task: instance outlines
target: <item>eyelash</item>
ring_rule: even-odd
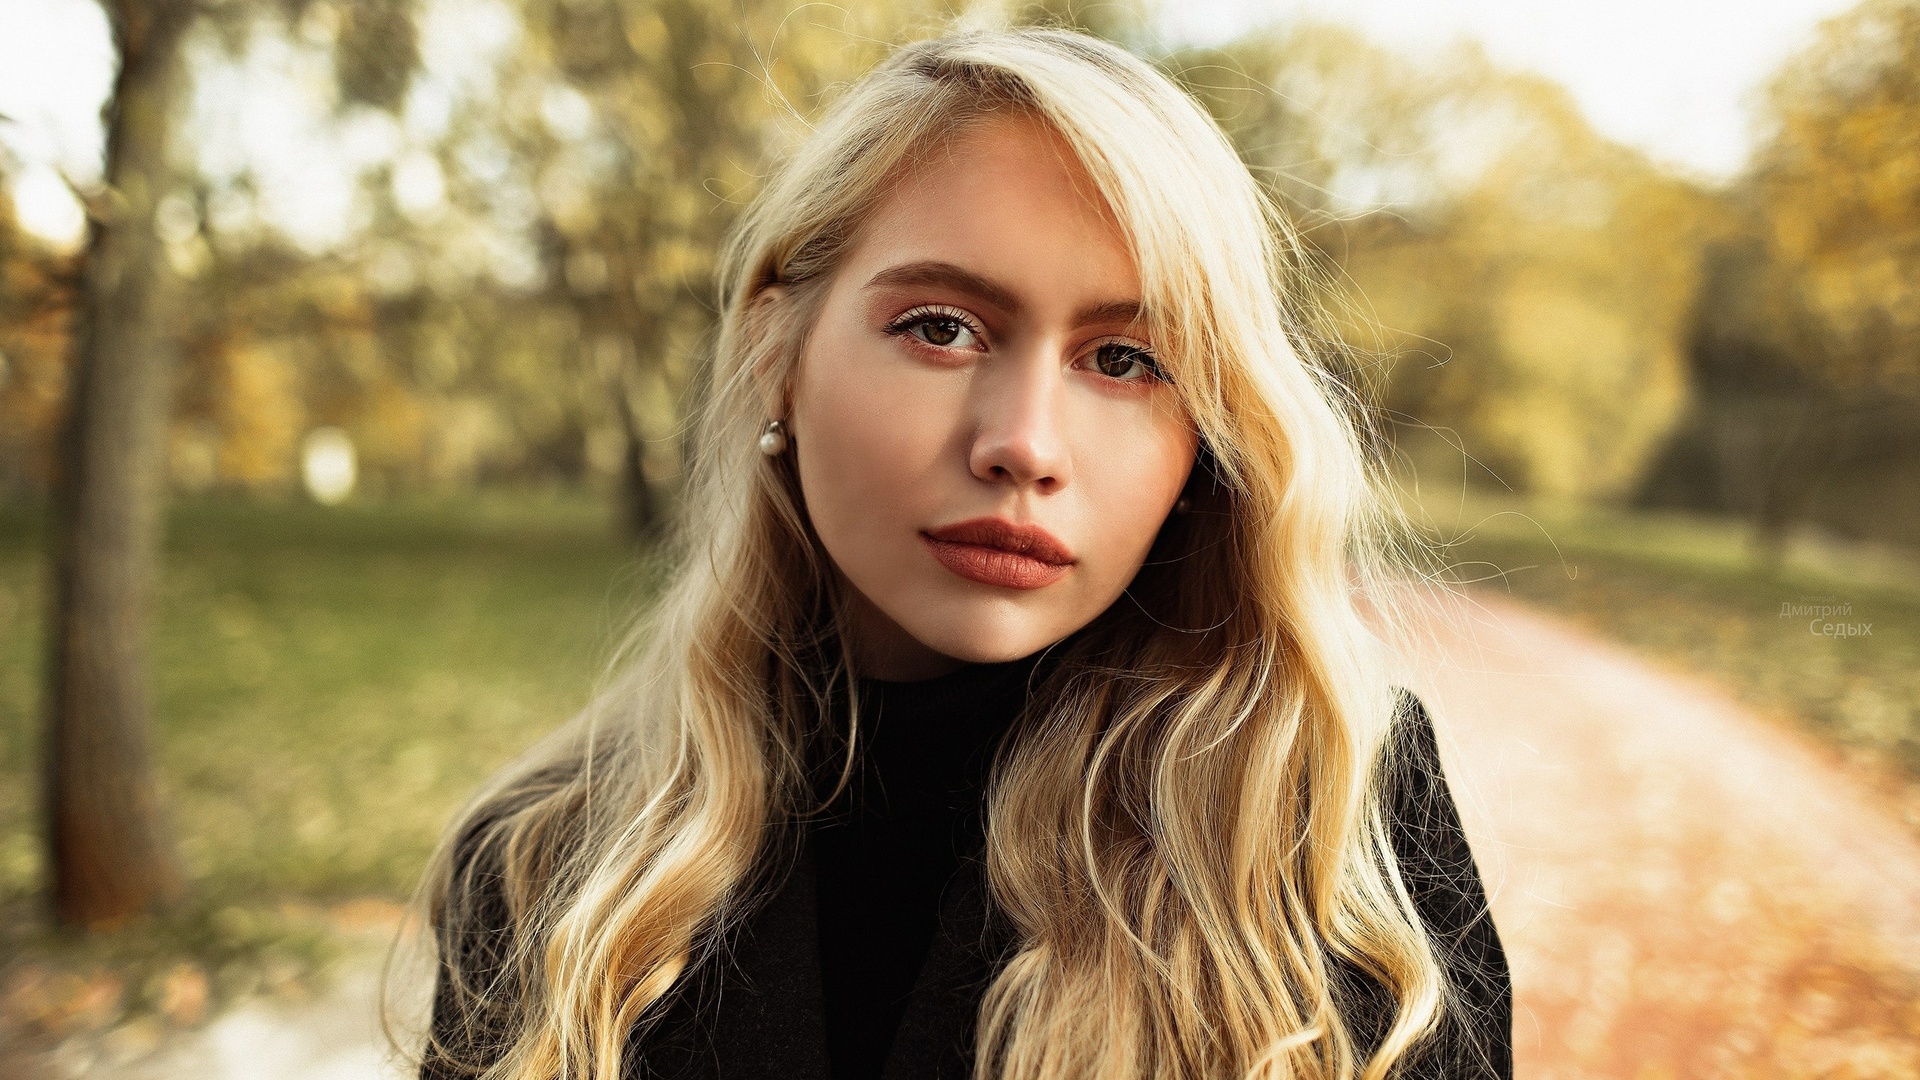
[[[1151,349],[1124,341],[1103,341],[1093,347],[1089,355],[1090,359],[1097,357],[1101,350],[1111,347],[1125,348],[1135,354],[1135,359],[1146,369],[1147,374],[1140,379],[1134,380],[1116,380],[1125,382],[1168,381],[1165,373],[1160,366],[1158,358]]]
[[[883,332],[891,336],[911,336],[910,331],[916,325],[937,319],[948,320],[958,323],[978,339],[985,339],[984,331],[967,313],[959,309],[943,305],[923,305],[912,308],[898,316],[884,327]],[[1117,346],[1133,350],[1148,373],[1139,380],[1114,380],[1122,382],[1168,381],[1152,349],[1120,340],[1101,341],[1093,347],[1088,356],[1096,356],[1101,349]],[[927,348],[942,349],[948,347],[935,345],[915,337],[915,342]]]
[[[896,318],[885,327],[884,332],[890,335],[906,335],[916,325],[938,319],[950,320],[959,323],[977,338],[984,339],[985,334],[982,328],[962,310],[942,305],[922,305],[910,309]],[[921,340],[915,339],[921,344],[933,348],[944,348]]]

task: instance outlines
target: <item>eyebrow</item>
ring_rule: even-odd
[[[1011,314],[1018,314],[1024,306],[1012,290],[982,275],[955,264],[939,261],[920,261],[887,268],[874,275],[866,284],[867,289],[895,286],[944,286],[973,295]],[[1076,325],[1111,322],[1131,324],[1140,318],[1144,306],[1137,300],[1111,300],[1091,304],[1079,309],[1074,316]]]

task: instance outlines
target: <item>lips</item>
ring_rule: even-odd
[[[1063,578],[1076,560],[1064,544],[1041,527],[990,517],[965,521],[923,532],[922,537],[936,559],[958,576],[989,585],[1024,590],[1038,589]]]

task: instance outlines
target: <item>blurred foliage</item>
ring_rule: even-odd
[[[1769,97],[1770,134],[1749,176],[1718,190],[1687,180],[1592,131],[1561,87],[1496,66],[1473,46],[1402,56],[1335,27],[1293,23],[1213,46],[1160,52],[1147,3],[909,1],[844,8],[755,0],[236,0],[210,7],[190,49],[197,94],[180,112],[192,150],[154,223],[192,294],[177,318],[185,356],[171,449],[173,479],[183,491],[291,489],[303,434],[323,424],[350,432],[371,491],[447,490],[496,481],[586,483],[614,493],[631,532],[658,520],[679,476],[681,420],[711,328],[714,248],[772,158],[805,134],[808,116],[894,44],[965,20],[1077,24],[1148,54],[1202,97],[1306,238],[1309,269],[1324,281],[1325,334],[1345,340],[1344,366],[1396,423],[1401,456],[1414,467],[1473,461],[1472,482],[1572,502],[1651,501],[1738,513],[1768,528],[1813,515],[1844,531],[1920,539],[1920,498],[1883,515],[1858,491],[1819,497],[1848,453],[1920,466],[1914,417],[1886,412],[1860,450],[1794,433],[1857,427],[1861,396],[1913,395],[1920,354],[1919,252],[1920,3],[1874,0],[1834,23],[1778,77]],[[1,482],[14,491],[39,489],[60,392],[70,266],[1,220]],[[316,113],[302,137],[334,148],[351,188],[341,225],[314,235],[287,221],[267,162],[234,158],[235,109],[216,88],[249,85],[283,75]],[[1862,483],[1878,491],[1901,486],[1906,465]]]
[[[541,123],[511,134],[543,209],[535,225],[557,294],[569,298],[581,344],[620,424],[625,503],[630,528],[640,532],[655,522],[652,487],[677,470],[675,419],[713,315],[714,260],[724,232],[755,189],[770,148],[797,139],[828,86],[870,67],[913,12],[911,4],[862,7],[866,17],[794,8],[785,2],[714,3],[709,0],[525,0],[526,45],[508,84],[539,104]]]
[[[54,436],[63,408],[67,378],[69,323],[74,301],[75,267],[72,259],[59,256],[17,227],[7,193],[0,187],[0,492],[44,489],[50,475]]]
[[[1920,544],[1920,283],[1920,36],[1920,1],[1872,0],[1823,26],[1815,41],[1777,76],[1768,97],[1771,129],[1750,173],[1720,197],[1729,224],[1705,250],[1703,290],[1690,348],[1697,401],[1642,485],[1642,502],[1730,513],[1754,522],[1762,551],[1774,558],[1791,523],[1813,521],[1841,535]]]
[[[1818,365],[1820,378],[1848,388],[1883,388],[1920,398],[1920,4],[1909,0],[1874,0],[1823,26],[1817,43],[1776,78],[1771,95],[1775,132],[1758,163],[1754,180],[1771,256],[1791,280],[1796,304],[1788,310],[1812,322],[1812,331],[1796,342],[1801,360]]]
[[[1629,490],[1681,411],[1686,395],[1685,344],[1697,283],[1699,246],[1713,228],[1717,210],[1709,195],[1591,131],[1565,90],[1541,78],[1499,70],[1475,47],[1461,47],[1414,64],[1337,27],[1306,26],[1178,58],[1179,71],[1206,99],[1284,205],[1303,208],[1308,240],[1340,275],[1328,300],[1357,293],[1364,305],[1338,313],[1348,340],[1398,364],[1373,381],[1384,406],[1403,422],[1447,430],[1506,483],[1544,496],[1575,501],[1617,498]]]
[[[353,0],[339,5],[314,9],[327,13],[318,17],[335,21],[339,43],[334,53],[337,80],[343,101],[392,110],[400,105],[419,61],[417,35],[410,0]]]
[[[319,424],[348,429],[373,490],[441,489],[494,480],[626,479],[641,496],[670,486],[678,466],[678,409],[711,321],[713,251],[776,146],[796,138],[830,86],[848,81],[940,10],[905,4],[795,10],[789,3],[629,2],[622,0],[302,0],[278,4],[227,3],[210,8],[188,49],[201,96],[180,106],[191,150],[154,223],[191,294],[177,316],[186,359],[174,426],[172,472],[181,489],[286,490],[295,480],[300,436]],[[250,119],[208,88],[256,78],[262,65],[293,78],[286,123],[297,126],[301,107],[319,107],[307,133],[347,155],[353,208],[342,232],[315,240],[275,219],[263,162],[231,162],[233,127]],[[42,423],[5,450],[10,488],[36,489],[44,477],[25,463],[48,438]],[[29,295],[34,266],[9,267],[9,300]],[[31,396],[9,377],[7,404]],[[60,356],[59,327],[47,349]]]

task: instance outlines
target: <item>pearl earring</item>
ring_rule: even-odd
[[[770,420],[758,440],[758,448],[762,454],[768,457],[777,457],[786,451],[789,441],[783,423],[778,420]]]
[[[1173,507],[1175,513],[1182,514],[1188,513],[1191,508],[1191,502],[1186,496],[1179,497]]]

